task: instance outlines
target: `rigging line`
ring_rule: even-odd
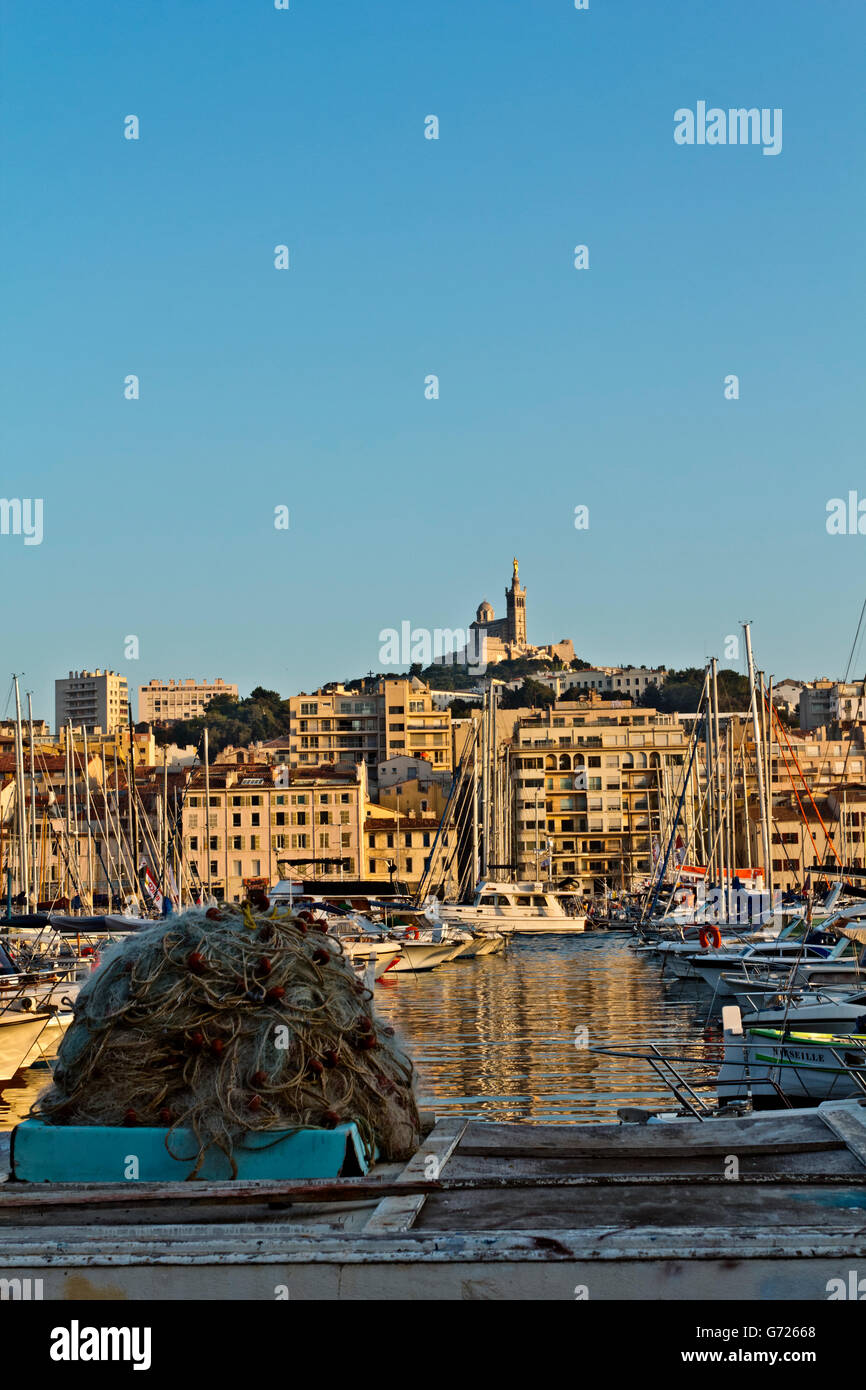
[[[792,748],[780,720],[776,714],[776,722],[782,733],[809,798],[828,843],[841,870],[844,868],[829,831],[822,817],[797,759],[796,754]],[[770,704],[765,694],[764,698],[766,705]],[[772,712],[770,718],[772,731]]]
[[[853,663],[866,611],[866,599],[864,599],[846,667],[843,683],[847,682],[851,667]],[[829,757],[829,748],[819,768],[817,781],[820,781],[825,766]],[[864,692],[866,692],[866,678],[864,678]],[[849,742],[849,753],[850,751],[850,740]]]
[[[779,750],[787,773],[805,826],[810,838],[817,862],[820,858],[815,841],[792,774],[790,768],[788,761],[780,743]]]
[[[866,598],[864,598],[854,639],[845,672],[844,682],[847,682],[851,666],[852,666],[856,648],[866,612]]]

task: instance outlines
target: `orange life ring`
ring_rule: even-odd
[[[419,930],[415,927],[408,927],[405,932],[405,938],[417,940],[419,939]]]
[[[722,942],[721,932],[718,927],[714,925],[702,927],[699,936],[700,944],[703,949],[707,949],[711,940],[713,945],[714,949],[720,949]]]

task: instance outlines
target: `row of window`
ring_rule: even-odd
[[[410,848],[419,844],[426,848],[431,846],[434,832],[403,832],[402,839],[403,845]],[[386,848],[394,848],[395,834],[380,832],[368,834],[368,847],[373,849],[381,846],[384,838]],[[420,841],[416,836],[420,836]]]

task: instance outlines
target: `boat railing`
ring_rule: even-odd
[[[657,1044],[650,1042],[638,1047],[615,1044],[598,1044],[590,1046],[590,1052],[642,1062],[649,1066],[682,1107],[696,1119],[704,1121],[717,1116],[720,1112],[719,1105],[712,1105],[698,1092],[712,1090],[718,1098],[726,1086],[732,1086],[742,1095],[743,1083],[741,1079],[723,1080],[717,1077],[685,1077],[682,1071],[684,1064],[706,1067],[712,1059],[707,1057],[705,1044],[682,1044],[674,1051],[661,1049]],[[783,1108],[792,1108],[779,1083],[762,1078],[762,1085],[769,1084],[776,1093]]]

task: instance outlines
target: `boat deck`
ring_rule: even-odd
[[[272,1299],[276,1298],[603,1299],[827,1299],[827,1284],[866,1258],[866,1112],[857,1102],[837,1102],[809,1111],[656,1123],[541,1126],[440,1119],[408,1165],[376,1165],[365,1177],[307,1182],[228,1182],[37,1185],[9,1182],[0,1187],[0,1256],[6,1277],[40,1277],[46,1299],[133,1298]]]

